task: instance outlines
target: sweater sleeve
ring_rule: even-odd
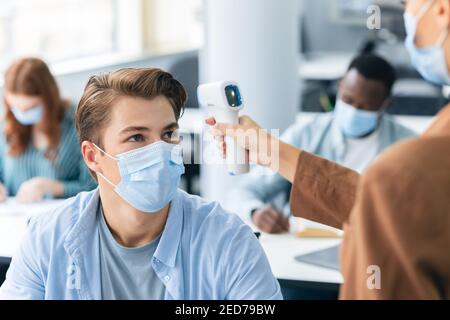
[[[338,228],[342,229],[345,222],[347,221],[355,201],[356,192],[359,179],[359,174],[352,170],[333,162],[307,152],[303,151],[300,155],[298,160],[296,173],[291,194],[291,210],[294,216],[301,217]]]

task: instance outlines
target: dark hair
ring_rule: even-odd
[[[396,80],[396,73],[394,69],[390,63],[381,57],[376,55],[370,54],[364,54],[356,57],[350,64],[348,71],[355,69],[363,76],[368,79],[382,82],[385,86],[386,90],[386,97],[391,96],[392,88]]]

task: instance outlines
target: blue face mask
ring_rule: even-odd
[[[181,176],[184,172],[184,169],[181,146],[167,143],[162,141],[157,142],[135,150],[120,154],[115,157],[108,154],[96,146],[103,153],[118,163],[121,179],[117,185],[114,184],[102,174],[98,173],[102,178],[113,186],[116,193],[124,200],[136,209],[146,213],[153,213],[158,211],[165,207],[174,197],[178,189]]]
[[[26,111],[22,111],[19,109],[13,106],[11,106],[11,111],[18,122],[22,124],[23,125],[33,125],[41,121],[41,120],[43,116],[44,110],[43,106],[39,105],[39,106],[34,107]]]
[[[358,138],[363,137],[371,133],[377,129],[380,116],[380,113],[378,112],[369,111],[357,109],[350,105],[339,99],[337,100],[334,112],[334,119],[344,135],[351,138]]]
[[[442,85],[450,84],[450,76],[445,56],[443,45],[449,33],[449,30],[444,30],[441,34],[435,45],[430,47],[420,48],[416,47],[415,42],[417,27],[418,23],[430,9],[434,1],[435,0],[430,0],[421,7],[418,14],[414,16],[405,11],[404,18],[407,36],[405,40],[405,45],[410,55],[412,64],[425,79],[435,84]]]

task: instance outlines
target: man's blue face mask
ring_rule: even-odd
[[[380,112],[361,110],[356,108],[346,103],[340,99],[338,99],[335,106],[334,115],[334,120],[344,135],[345,136],[351,138],[360,138],[365,136],[371,133],[377,129],[379,121],[380,116]]]
[[[415,16],[405,11],[404,18],[407,36],[405,41],[405,45],[410,55],[412,64],[425,79],[435,84],[442,85],[450,84],[450,76],[445,56],[445,52],[443,45],[449,34],[449,29],[443,30],[436,43],[434,46],[419,48],[415,45],[415,41],[418,23],[431,8],[435,0],[429,0],[420,8],[418,14]]]
[[[117,161],[121,178],[120,182],[116,185],[114,184],[102,174],[97,173],[106,181],[113,186],[116,193],[125,201],[138,210],[147,213],[153,213],[158,211],[165,207],[174,197],[178,189],[181,176],[185,172],[182,154],[182,149],[180,145],[170,144],[163,141],[159,141],[144,147],[120,154],[114,157],[108,154],[96,145],[96,148],[112,159]]]

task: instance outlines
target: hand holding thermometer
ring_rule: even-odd
[[[237,83],[228,81],[222,81],[224,82],[219,82],[203,84],[199,86],[197,91],[200,104],[208,109],[208,110],[217,122],[231,124],[239,124],[239,111],[244,108],[241,94]],[[244,174],[249,172],[249,167],[248,154],[246,150],[238,145],[232,137],[225,137],[226,149],[226,161],[228,166],[228,170],[231,175],[237,175]]]

